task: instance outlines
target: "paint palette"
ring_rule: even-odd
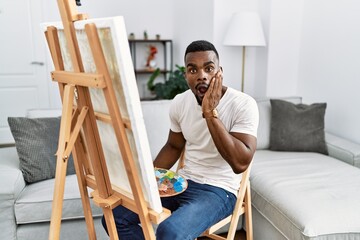
[[[188,185],[188,184],[185,178],[178,174],[170,170],[159,168],[155,168],[155,174],[159,192],[160,196],[161,197],[165,197],[174,196],[181,193],[185,191]]]

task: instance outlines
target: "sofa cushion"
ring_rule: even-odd
[[[28,185],[21,193],[15,203],[15,215],[17,224],[21,224],[43,222],[49,222],[51,217],[53,195],[54,189],[55,179],[50,179]],[[77,180],[77,176],[75,174],[66,176],[65,189],[63,200],[62,217],[63,220],[68,219],[75,219],[84,218],[82,203]],[[98,207],[91,200],[90,202],[93,216],[102,216],[102,209]],[[88,189],[89,193],[90,189]]]
[[[21,117],[9,117],[8,122],[15,141],[17,151],[19,156],[20,164],[20,168],[26,182],[31,183],[55,177],[56,158],[55,154],[57,150],[60,125],[60,118],[35,118],[33,119]],[[68,163],[67,174],[74,174],[75,172],[72,156],[70,156]]]
[[[284,152],[265,150],[259,150],[255,152],[250,179],[251,183],[252,206],[266,219],[288,239],[297,240],[334,239],[360,239],[360,169],[323,154],[308,152]]]
[[[269,149],[270,143],[270,133],[271,111],[271,107],[270,100],[269,98],[265,98],[263,99],[256,99],[259,111],[259,123],[257,139],[257,149]],[[301,103],[302,99],[301,97],[284,97],[286,98],[282,98],[282,99],[296,104]]]
[[[315,103],[310,105],[302,104],[295,104],[279,99],[271,99],[270,101],[272,110],[271,115],[270,142],[270,150],[283,151],[320,152],[318,153],[328,154],[325,141],[324,122],[326,103]]]

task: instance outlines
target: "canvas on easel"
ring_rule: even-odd
[[[124,19],[120,17],[101,19],[86,19],[86,15],[76,13],[75,1],[65,0],[57,0],[62,19],[62,23],[49,23],[43,24],[44,30],[55,69],[52,73],[52,79],[58,82],[63,105],[58,147],[54,197],[49,239],[58,239],[61,220],[61,213],[65,173],[68,156],[72,152],[74,156],[74,161],[80,189],[86,221],[90,239],[96,239],[88,196],[87,187],[94,189],[93,200],[98,206],[102,207],[111,239],[118,239],[112,213],[112,209],[121,204],[139,214],[144,233],[146,239],[155,239],[151,223],[158,223],[171,214],[167,209],[162,208],[154,171],[135,78],[125,27]]]
[[[156,212],[161,212],[162,209],[152,164],[151,154],[141,108],[140,99],[136,83],[125,27],[124,18],[120,16],[109,18],[84,20],[75,22],[74,24],[79,45],[80,52],[84,67],[84,72],[89,73],[96,73],[96,69],[88,40],[84,29],[86,24],[93,22],[96,26],[104,53],[119,108],[123,119],[129,119],[129,123],[132,129],[127,131],[127,136],[130,142],[131,150],[138,167],[139,173],[142,177],[142,185],[151,206]],[[105,116],[109,114],[102,89],[94,88],[90,88],[90,94],[95,114],[98,118],[97,122],[107,164],[111,183],[131,193],[124,165],[115,135],[111,125],[106,120]],[[72,71],[72,64],[68,50],[66,47],[66,40],[61,22],[43,24],[44,30],[49,26],[55,26],[58,31],[62,55],[64,60],[64,65],[65,71]],[[104,116],[103,120],[100,116]]]

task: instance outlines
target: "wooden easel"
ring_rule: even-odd
[[[89,239],[96,239],[94,226],[87,189],[89,187],[95,190],[92,194],[93,200],[103,211],[108,228],[110,239],[118,239],[112,211],[117,206],[122,205],[133,211],[138,213],[144,234],[146,239],[156,239],[151,223],[159,223],[170,215],[170,211],[166,209],[161,213],[157,213],[148,207],[144,197],[136,167],[125,131],[126,128],[131,128],[130,121],[122,117],[120,113],[100,42],[95,24],[89,24],[84,27],[88,38],[96,67],[97,73],[93,74],[85,73],[75,33],[74,21],[87,19],[86,15],[77,13],[75,0],[57,0],[67,42],[67,47],[70,52],[73,72],[64,71],[64,63],[62,59],[57,31],[56,27],[48,27],[45,34],[51,54],[55,69],[52,73],[53,80],[58,82],[63,105],[58,147],[54,195],[50,228],[49,240],[59,240],[66,171],[68,157],[72,151],[82,201]],[[129,198],[123,190],[113,186],[110,181],[96,120],[100,120],[112,124],[124,163],[134,199]],[[89,88],[98,88],[103,90],[109,112],[109,115],[94,113],[90,97]]]

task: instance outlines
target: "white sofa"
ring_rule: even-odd
[[[312,152],[293,152],[273,151],[269,150],[270,123],[271,117],[271,106],[269,100],[258,100],[260,119],[258,138],[258,146],[253,161],[253,166],[250,177],[252,194],[254,240],[280,240],[284,239],[297,240],[360,240],[360,145],[335,136],[329,133],[325,133],[325,139],[329,155]],[[301,98],[288,98],[287,100],[297,103],[301,102]]]
[[[360,146],[330,134],[325,135],[330,156],[315,153],[279,152],[268,150],[270,129],[270,104],[268,100],[258,100],[260,115],[260,121],[258,141],[258,149],[255,155],[251,176],[254,236],[256,240],[303,239],[360,239],[360,168]],[[19,167],[19,161],[15,147],[0,148],[0,239],[8,240],[47,239],[51,209],[51,203],[54,179],[26,185]],[[63,217],[61,228],[61,239],[88,239],[75,174],[66,177]],[[169,124],[168,113],[169,101],[156,101],[156,107],[154,102],[142,102],[143,112],[152,154],[154,157],[167,139]],[[100,223],[101,210],[93,205],[93,213],[95,220],[98,239],[108,239]],[[301,102],[301,98],[288,98],[292,101]]]

